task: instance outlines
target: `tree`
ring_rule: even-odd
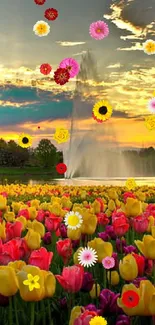
[[[0,149],[6,149],[7,147],[7,142],[3,139],[1,137],[0,142]]]
[[[39,161],[41,166],[45,168],[51,168],[51,167],[56,165],[57,163],[57,151],[56,147],[52,144],[50,140],[46,139],[42,139],[39,143],[36,149],[35,150],[36,157]]]

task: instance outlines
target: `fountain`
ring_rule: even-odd
[[[71,120],[71,134],[67,161],[65,160],[68,167],[66,178],[70,179],[81,178],[88,179],[119,178],[131,176],[127,164],[127,162],[120,149],[118,144],[114,126],[114,123],[111,123],[112,117],[110,120],[100,124],[95,121],[92,117],[92,108],[95,102],[99,101],[98,94],[99,91],[103,93],[103,99],[111,99],[104,96],[104,88],[99,85],[100,81],[94,59],[90,51],[88,51],[82,58],[79,75],[78,75],[73,103],[73,108]]]

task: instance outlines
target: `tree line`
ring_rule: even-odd
[[[0,166],[3,167],[37,167],[50,168],[58,163],[63,162],[63,154],[61,151],[57,151],[57,148],[53,145],[49,139],[44,139],[40,140],[40,141],[36,148],[31,147],[27,149],[23,148],[17,144],[14,140],[9,140],[11,141],[7,142],[3,139],[0,139]]]

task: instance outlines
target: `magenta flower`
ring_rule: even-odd
[[[109,29],[107,24],[103,21],[96,21],[98,22],[94,22],[90,25],[89,32],[90,36],[95,39],[97,40],[101,40],[108,36],[109,34]]]
[[[80,67],[78,63],[75,59],[69,58],[64,58],[66,59],[62,60],[59,66],[59,68],[63,68],[67,69],[70,75],[70,78],[73,78],[79,73]]]
[[[102,260],[102,264],[105,269],[112,269],[115,265],[115,259],[112,257],[106,257]]]
[[[151,98],[153,99],[149,100],[148,105],[147,105],[150,112],[154,114],[155,114],[155,98]]]

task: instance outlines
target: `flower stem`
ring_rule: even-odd
[[[15,316],[16,321],[16,325],[19,325],[18,317],[17,306],[17,299],[15,295],[13,299],[14,304]]]
[[[10,297],[9,300],[9,325],[12,325],[13,324],[13,320],[12,307],[12,297]]]
[[[49,323],[49,325],[53,325],[52,317],[51,316],[51,312],[49,298],[47,301],[48,309]]]
[[[43,323],[41,324],[46,325],[46,321],[45,310],[44,306],[45,308],[44,303],[44,302],[45,301],[41,300],[41,309],[43,317],[42,316],[43,320]]]
[[[34,325],[35,317],[35,303],[33,302],[31,302],[31,311],[30,315],[31,315],[30,325]]]

